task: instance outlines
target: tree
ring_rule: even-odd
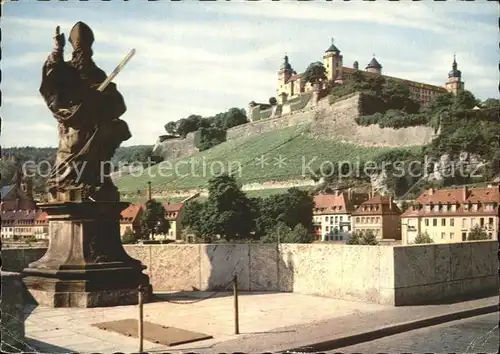
[[[199,151],[207,150],[225,141],[226,141],[226,130],[217,127],[213,127],[205,128],[203,127],[198,130],[197,134],[199,134],[199,138],[195,139],[195,144]]]
[[[481,103],[481,107],[486,109],[493,108],[500,108],[500,100],[498,99],[493,98],[489,98],[487,99]]]
[[[145,239],[149,239],[150,235],[159,234],[167,234],[171,226],[165,216],[165,210],[162,204],[153,199],[146,202],[145,209],[140,218],[140,236]]]
[[[199,129],[201,122],[203,118],[201,116],[197,115],[190,115],[189,117],[181,119],[177,122],[177,132],[181,137],[185,138],[189,133],[194,132]]]
[[[470,231],[467,238],[468,241],[484,240],[488,240],[491,239],[491,235],[490,237],[479,225],[475,225]]]
[[[122,237],[122,243],[125,244],[131,244],[136,243],[138,238],[134,231],[132,229],[128,228],[127,228],[124,233]]]
[[[207,201],[203,203],[195,203],[190,205],[184,212],[182,224],[190,227],[198,238],[211,242],[216,237],[230,241],[250,238],[255,225],[252,204],[237,184],[235,178],[226,174],[209,179],[208,191],[209,195]]]
[[[289,227],[285,222],[279,221],[270,232],[260,239],[261,244],[262,243],[312,243],[314,239],[314,235],[301,224],[297,224],[293,229]]]
[[[167,133],[172,134],[177,134],[177,122],[171,121],[171,122],[166,123],[164,127]]]
[[[426,232],[422,233],[418,233],[418,234],[415,238],[414,243],[417,244],[423,244],[434,243],[434,240],[429,236],[430,235]]]
[[[312,231],[312,220],[314,205],[313,199],[308,192],[295,188],[290,188],[286,193],[273,195],[266,198],[253,200],[253,204],[255,209],[254,214],[257,215],[255,222],[256,227],[255,230],[256,237],[262,237],[269,233],[275,226],[277,221],[281,221],[290,228],[294,228],[297,224],[301,224],[306,229]]]
[[[302,76],[302,80],[307,83],[308,82],[314,85],[327,80],[326,71],[325,67],[324,67],[323,63],[319,62],[315,62],[310,64]]]
[[[373,232],[371,231],[354,231],[351,236],[346,243],[346,244],[353,245],[378,245],[378,242]]]

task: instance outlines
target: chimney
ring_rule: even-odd
[[[467,186],[464,186],[463,189],[463,199],[464,201],[467,200],[468,194],[468,190]]]

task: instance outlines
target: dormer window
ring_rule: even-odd
[[[425,210],[426,212],[430,212],[431,210],[431,205],[427,204],[426,206],[425,204]]]
[[[433,211],[435,212],[439,212],[440,208],[440,206],[441,205],[437,204],[433,206]]]
[[[477,211],[478,209],[478,204],[472,204],[472,211]]]
[[[456,204],[452,204],[451,207],[451,211],[454,212],[456,211]]]
[[[470,204],[466,203],[463,205],[465,211],[468,211],[470,206],[468,205]]]

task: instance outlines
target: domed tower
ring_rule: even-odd
[[[277,95],[278,97],[283,90],[285,85],[289,79],[293,74],[293,69],[290,63],[289,64],[289,59],[287,55],[285,55],[284,59],[283,57],[283,62],[278,73],[278,82]]]
[[[446,90],[454,94],[464,89],[464,82],[461,81],[461,72],[458,68],[456,60],[456,56],[454,55],[453,63],[452,65],[452,69],[448,74],[448,80],[445,85]]]
[[[381,75],[382,73],[382,66],[376,59],[374,54],[372,59],[366,67],[367,68],[365,68],[367,72],[375,73]]]
[[[338,48],[334,45],[334,38],[331,39],[331,44],[327,50],[326,49],[325,54],[323,57],[323,61],[326,71],[327,81],[333,81],[338,78],[342,78],[343,56]]]

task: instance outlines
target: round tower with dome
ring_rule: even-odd
[[[454,94],[464,89],[464,82],[462,81],[461,72],[458,68],[456,60],[456,55],[454,55],[453,63],[452,65],[452,69],[448,74],[448,79],[445,85],[446,90]]]

